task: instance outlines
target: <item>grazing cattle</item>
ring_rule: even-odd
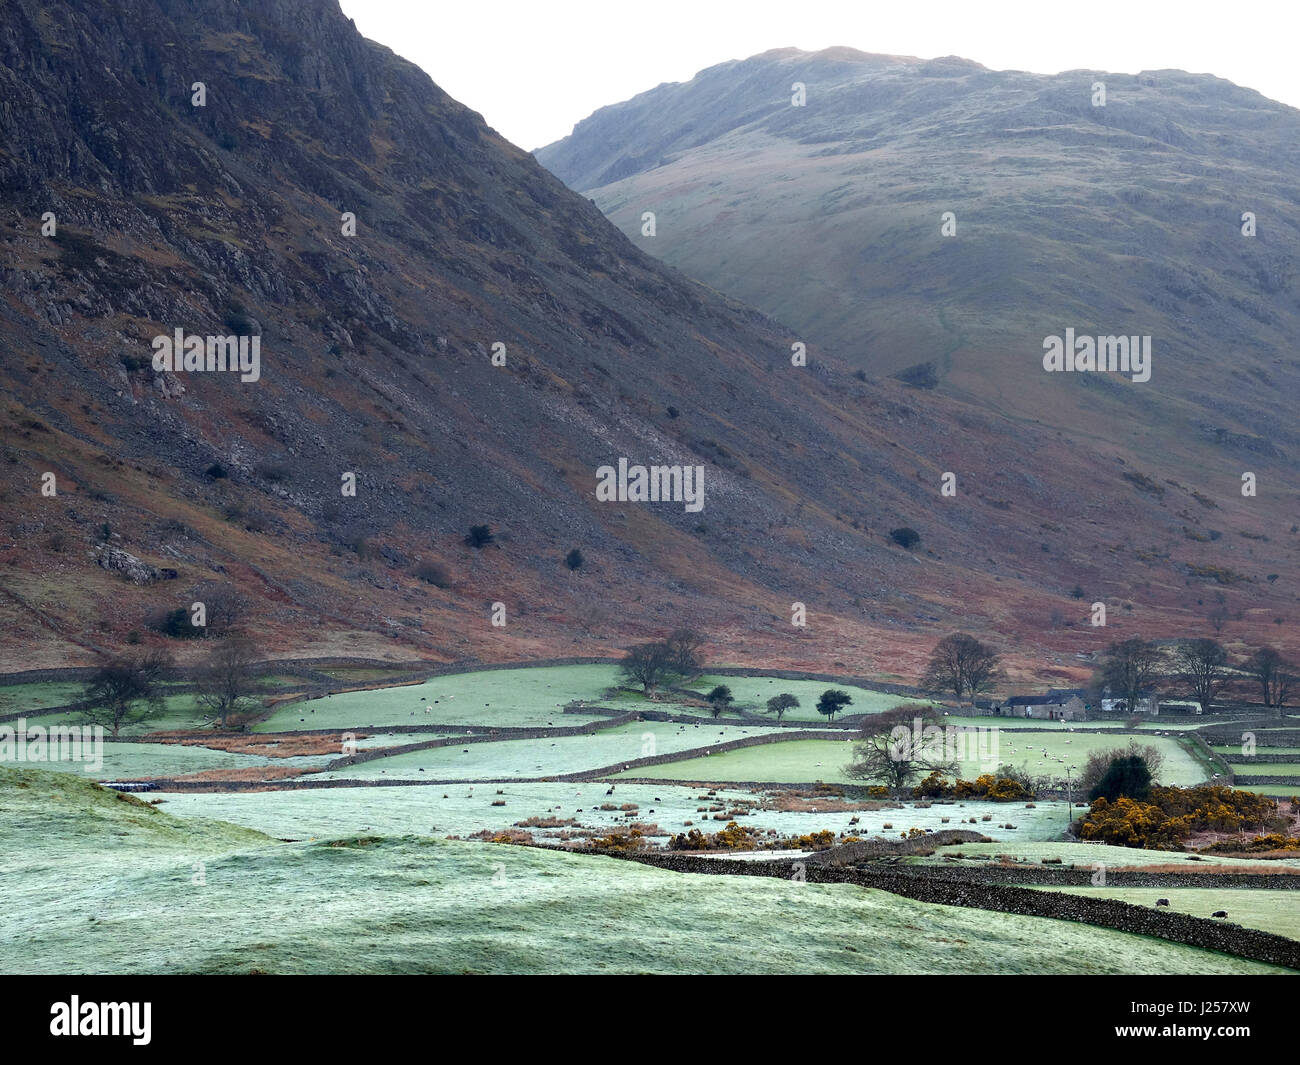
[[[1211,916],[1215,918],[1227,918],[1228,915],[1226,911],[1222,910],[1214,912]]]
[[[1168,907],[1170,904],[1169,900],[1165,898],[1161,898],[1156,901],[1156,906],[1161,906]]]

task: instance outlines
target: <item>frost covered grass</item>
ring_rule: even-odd
[[[1240,974],[1276,972],[1269,966],[1165,942],[1067,922],[932,905],[849,885],[811,885],[777,879],[681,874],[595,856],[381,833],[287,844],[246,829],[173,815],[66,775],[0,768],[0,870],[6,901],[0,912],[0,951],[9,973],[634,973],[1049,973]]]
[[[1294,890],[1187,888],[1070,887],[1052,889],[1098,898],[1111,898],[1130,903],[1154,908],[1159,897],[1169,899],[1169,910],[1205,918],[1220,910],[1228,912],[1227,921],[1244,927],[1257,929],[1300,940],[1300,892]]]
[[[255,731],[292,731],[305,728],[326,729],[370,728],[388,725],[438,726],[444,724],[463,724],[500,727],[575,726],[594,719],[592,715],[563,714],[564,704],[580,699],[599,702],[603,691],[616,682],[616,668],[611,665],[579,665],[484,671],[438,677],[426,683],[343,693],[284,706],[257,725]]]
[[[675,723],[645,721],[612,727],[589,734],[487,742],[426,749],[370,761],[322,774],[335,779],[427,779],[486,780],[556,776],[613,766],[649,755],[673,753],[706,746],[710,742],[725,742],[771,731],[760,726],[679,725]]]
[[[721,782],[746,781],[797,783],[811,782],[842,783],[854,782],[844,769],[852,761],[852,744],[847,737],[835,740],[798,740],[740,749],[631,771],[630,776]],[[998,733],[995,758],[987,763],[971,757],[961,759],[961,775],[968,780],[995,769],[999,764],[1010,764],[1038,776],[1065,777],[1066,766],[1082,767],[1090,751],[1111,749],[1127,742],[1127,737],[1062,732],[1058,730],[1028,733]],[[1206,777],[1202,767],[1172,737],[1144,736],[1141,742],[1158,747],[1165,755],[1163,782],[1184,785],[1197,783]]]

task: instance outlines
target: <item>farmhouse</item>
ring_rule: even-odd
[[[1128,701],[1125,697],[1112,693],[1109,687],[1102,692],[1101,706],[1103,713],[1133,713],[1158,715],[1160,707],[1160,700],[1155,692],[1148,690],[1139,692],[1130,707]]]
[[[1081,690],[1061,689],[1052,689],[1045,695],[1014,696],[1003,703],[1003,712],[1011,716],[1039,719],[1073,721],[1087,719],[1087,707]]]

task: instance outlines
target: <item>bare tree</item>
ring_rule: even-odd
[[[1164,765],[1164,754],[1157,746],[1138,743],[1136,738],[1130,737],[1127,746],[1093,750],[1087,757],[1077,784],[1082,794],[1088,794],[1095,788],[1116,760],[1127,758],[1139,758],[1145,765],[1152,781],[1159,781]]]
[[[164,703],[159,683],[162,675],[173,664],[166,652],[153,650],[133,655],[117,656],[107,659],[91,677],[83,693],[84,706],[80,712],[88,723],[108,729],[113,737],[117,737],[123,725],[137,723],[159,715],[163,711]]]
[[[677,675],[673,668],[674,655],[666,641],[655,641],[629,647],[619,669],[627,679],[642,686],[644,693],[650,697],[654,696],[658,687]]]
[[[936,737],[932,728],[929,737],[925,734],[926,727],[937,726],[940,719],[934,708],[924,704],[904,704],[883,713],[868,716],[854,744],[853,762],[845,769],[848,775],[856,778],[879,782],[896,789],[904,786],[919,775],[934,772],[955,776],[960,764],[950,756],[942,737]]]
[[[1100,669],[1100,679],[1103,685],[1110,688],[1113,695],[1125,700],[1128,710],[1133,711],[1141,694],[1153,688],[1159,677],[1160,653],[1153,643],[1138,637],[1112,643],[1104,652]]]
[[[988,689],[998,676],[999,654],[992,648],[966,633],[957,633],[945,637],[936,645],[922,682],[927,691],[952,692],[959,701],[968,691],[972,703],[978,693]]]
[[[1216,634],[1221,635],[1230,617],[1230,612],[1224,603],[1219,603],[1209,609],[1207,613],[1207,618],[1210,622]]]
[[[257,660],[254,645],[247,639],[240,637],[231,637],[224,640],[212,650],[194,671],[195,698],[198,705],[216,716],[221,728],[226,728],[231,716],[256,709],[260,705],[255,696],[259,686],[255,671]]]
[[[1259,688],[1265,707],[1283,707],[1296,687],[1298,679],[1295,673],[1295,668],[1276,648],[1266,647],[1256,652],[1245,664],[1246,672]]]
[[[1173,676],[1186,692],[1197,700],[1203,713],[1208,713],[1212,702],[1221,692],[1228,680],[1226,651],[1218,642],[1207,638],[1181,640],[1175,649]]]
[[[205,604],[207,635],[221,637],[238,632],[248,611],[248,601],[231,582],[206,581],[199,585],[194,591],[195,599]]]
[[[702,635],[693,629],[683,627],[675,630],[670,634],[665,642],[669,652],[671,669],[683,680],[692,680],[700,674],[702,667],[701,653],[704,642]]]

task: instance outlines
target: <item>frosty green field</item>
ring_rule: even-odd
[[[323,756],[280,758],[210,749],[201,746],[136,742],[120,743],[105,741],[103,745],[103,765],[98,770],[83,762],[61,761],[40,763],[40,767],[54,771],[74,773],[98,780],[133,780],[155,777],[168,777],[215,769],[239,769],[257,766],[320,767],[330,759]]]
[[[868,811],[827,808],[799,811],[777,809],[772,797],[746,790],[722,788],[710,798],[698,787],[620,782],[611,796],[604,782],[559,783],[523,782],[486,785],[457,784],[411,787],[305,789],[248,793],[210,792],[150,793],[174,814],[220,819],[256,829],[278,838],[306,839],[353,833],[468,835],[486,830],[494,833],[535,817],[555,817],[604,834],[636,822],[656,823],[665,833],[681,833],[693,826],[712,831],[723,827],[739,803],[760,802],[750,814],[733,818],[761,834],[798,835],[829,830],[836,834],[896,838],[910,829],[968,828],[998,841],[1059,840],[1067,820],[1064,803],[1039,803],[1031,810],[1022,805],[979,802],[893,805]],[[532,830],[538,842],[556,841],[567,828]],[[708,807],[722,807],[723,821],[715,821]],[[651,839],[662,846],[665,838]]]
[[[604,690],[616,682],[617,672],[613,665],[564,666],[490,670],[438,677],[424,683],[343,693],[284,706],[257,725],[255,731],[294,731],[300,729],[340,729],[394,725],[422,725],[461,724],[490,727],[575,726],[600,715],[563,714],[563,705],[579,699],[598,702]]]
[[[927,904],[849,885],[813,885],[775,879],[681,874],[595,856],[435,839],[416,834],[355,836],[326,842],[283,843],[244,828],[176,816],[63,774],[0,768],[0,871],[7,895],[0,916],[0,949],[10,973],[263,973],[765,972],[1263,974],[1282,970],[1220,954],[1074,923]]]
[[[1215,752],[1243,762],[1247,764],[1255,764],[1250,757],[1243,753],[1241,745],[1214,745],[1211,749]],[[1270,755],[1300,755],[1300,748],[1294,747],[1256,747],[1256,753]]]
[[[731,690],[737,705],[753,712],[766,714],[766,701],[777,694],[790,693],[799,698],[800,706],[785,713],[784,720],[825,723],[827,719],[815,709],[822,692],[832,688],[845,691],[852,697],[852,703],[838,716],[880,713],[902,704],[931,705],[931,700],[897,695],[847,684],[840,684],[823,681],[793,680],[761,676],[746,676],[706,675],[697,679],[690,687],[703,695],[718,685],[727,685]]]
[[[807,782],[848,783],[854,780],[844,771],[852,756],[852,744],[847,740],[799,740],[722,752],[715,755],[632,770],[628,776],[719,782],[751,781],[797,783]],[[999,735],[995,759],[985,764],[974,758],[961,759],[961,775],[968,780],[1006,763],[1036,774],[1064,778],[1066,766],[1081,767],[1092,750],[1110,750],[1127,740],[1102,734],[1064,733],[1059,731],[1039,733],[1007,733]],[[1207,776],[1196,760],[1172,737],[1143,737],[1143,742],[1160,748],[1166,759],[1161,781],[1181,785],[1195,784]]]
[[[1168,898],[1170,910],[1205,918],[1217,911],[1226,911],[1230,922],[1248,928],[1254,928],[1300,940],[1300,891],[1292,889],[1267,890],[1204,888],[1119,888],[1070,887],[1052,890],[1098,898],[1109,898],[1154,908],[1158,898]]]
[[[80,697],[84,686],[74,682],[38,682],[31,683],[0,686],[0,714],[5,714],[61,705],[72,702]]]
[[[1022,838],[1003,842],[985,844],[979,843],[956,844],[938,848],[931,857],[904,859],[911,863],[936,863],[961,855],[968,859],[978,854],[993,860],[1005,855],[1040,864],[1043,858],[1060,858],[1065,865],[1092,866],[1100,862],[1108,868],[1121,868],[1185,863],[1190,873],[1209,866],[1221,866],[1228,870],[1262,864],[1258,859],[1244,859],[1209,854],[1196,856],[1195,862],[1179,851],[1154,851],[1099,844],[1036,841]],[[1292,859],[1269,860],[1267,866],[1300,869],[1300,857]]]
[[[721,728],[711,722],[694,726],[648,721],[630,723],[587,734],[536,739],[511,739],[427,749],[378,759],[324,773],[323,778],[372,780],[383,776],[389,779],[419,779],[492,780],[525,777],[556,776],[597,769],[655,754],[669,754],[765,733],[764,727],[731,725]]]
[[[1288,777],[1293,776],[1300,778],[1300,762],[1283,763],[1237,762],[1230,764],[1230,768],[1234,774],[1278,776]],[[1297,779],[1297,786],[1300,786],[1300,779]]]

